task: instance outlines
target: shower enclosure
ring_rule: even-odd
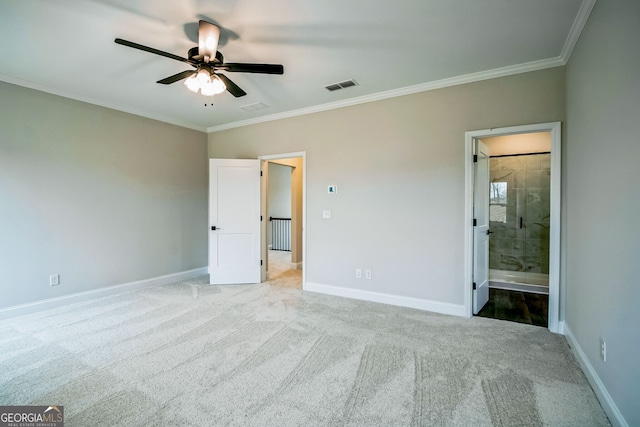
[[[537,153],[496,156],[490,157],[490,228],[492,232],[489,241],[489,250],[490,286],[495,288],[514,289],[548,294],[550,209],[550,153]]]

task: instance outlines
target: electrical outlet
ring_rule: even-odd
[[[360,279],[361,277],[362,279],[362,269],[358,268],[356,270],[356,278]]]
[[[600,338],[600,352],[601,358],[605,363],[606,361],[606,341],[602,338]]]
[[[369,269],[367,269],[365,273],[366,275],[366,279],[371,280],[372,278],[372,271]]]
[[[60,275],[58,274],[51,274],[49,278],[50,286],[56,286],[60,284]]]

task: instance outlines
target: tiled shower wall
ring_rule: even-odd
[[[503,157],[490,158],[490,182],[507,182],[506,222],[490,222],[491,235],[489,240],[490,254],[489,267],[493,269],[548,274],[549,270],[550,191],[550,154],[533,154]],[[522,229],[520,225],[520,218],[522,218]]]

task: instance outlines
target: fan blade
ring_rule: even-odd
[[[216,74],[224,83],[228,92],[232,94],[235,97],[241,97],[246,95],[246,92],[243,90],[227,77],[225,75],[221,74]]]
[[[168,85],[188,77],[196,73],[196,70],[187,70],[157,81],[157,83],[162,84]]]
[[[210,61],[213,61],[216,57],[217,48],[220,36],[220,28],[213,24],[200,19],[198,32],[199,42],[198,50],[200,55],[208,56]]]
[[[172,59],[191,64],[193,63],[188,59],[169,53],[153,48],[118,38],[115,38],[115,43],[137,49],[141,50],[162,56]]]
[[[264,64],[242,63],[225,63],[215,67],[217,69],[230,72],[260,73],[267,74],[280,74],[280,75],[284,73],[283,65],[277,64]]]

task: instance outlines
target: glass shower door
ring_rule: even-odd
[[[540,279],[541,275],[548,274],[549,230],[550,208],[549,210],[550,154],[518,154],[491,158],[491,182],[490,197],[491,229],[495,232],[490,238],[490,269],[499,271],[510,281],[529,283],[531,278]]]

